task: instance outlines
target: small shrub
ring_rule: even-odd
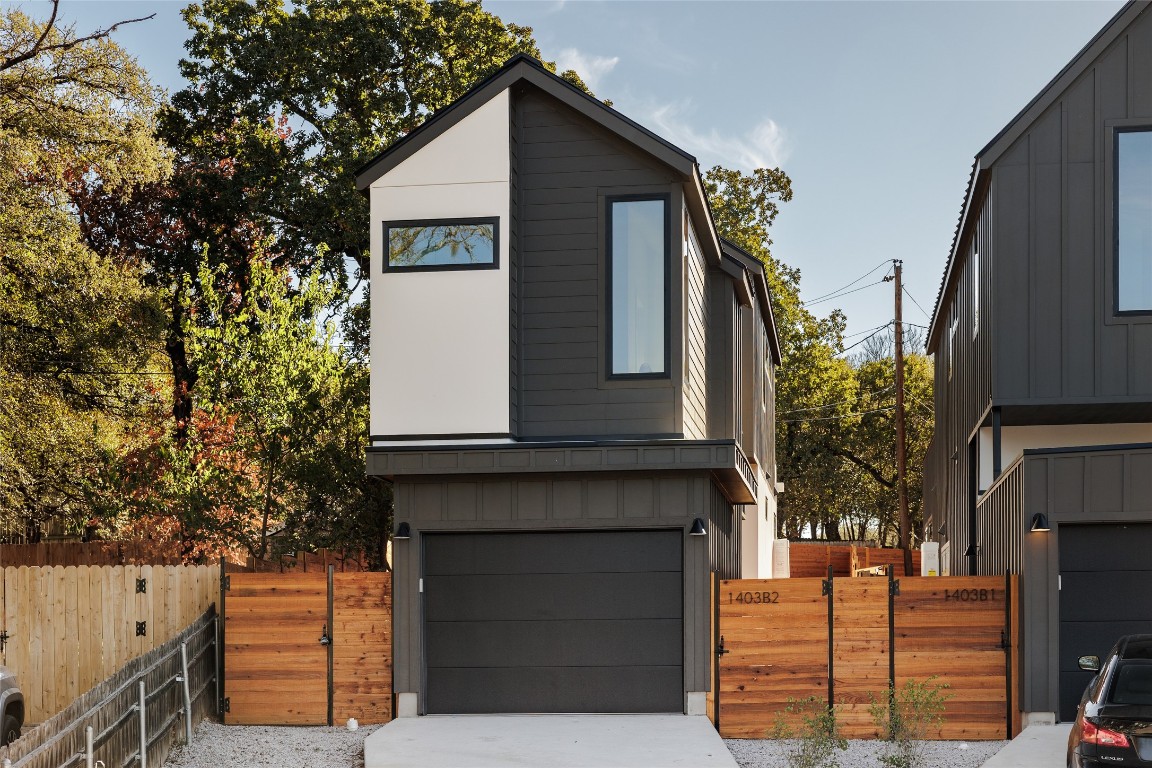
[[[868,710],[880,731],[887,734],[887,745],[880,759],[883,764],[892,768],[919,768],[925,764],[926,758],[923,742],[929,732],[943,721],[945,702],[949,697],[946,684],[934,682],[936,678],[932,676],[925,681],[908,680],[903,687],[893,692],[891,700],[879,701],[873,696]]]
[[[829,706],[823,698],[814,696],[804,699],[788,698],[789,706],[777,718],[772,734],[774,738],[786,740],[785,754],[789,768],[839,768],[839,751],[847,750],[847,741],[840,736],[837,722],[841,707],[837,705]],[[798,718],[802,725],[798,733],[788,721],[794,722]]]

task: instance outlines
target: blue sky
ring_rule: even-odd
[[[747,171],[758,166],[780,166],[793,178],[794,200],[783,206],[774,229],[774,255],[802,271],[802,296],[811,300],[841,288],[888,259],[903,259],[906,288],[923,310],[931,313],[974,156],[1080,49],[1122,6],[1121,0],[996,2],[867,2],[725,2],[497,0],[484,5],[507,22],[531,26],[544,56],[580,73],[599,97],[613,100],[615,108],[697,156],[703,169],[717,163]],[[64,0],[61,12],[83,32],[119,19],[157,14],[156,20],[123,28],[113,38],[141,60],[156,82],[172,91],[181,85],[177,69],[186,29],[178,12],[185,3],[150,0]],[[848,313],[849,333],[857,334],[888,322],[892,312],[892,284],[881,284],[810,307],[821,315],[837,305]],[[905,320],[927,325],[927,318],[915,304],[905,301]],[[31,12],[48,7],[45,1],[15,3]],[[855,286],[867,286],[883,274],[882,269]]]

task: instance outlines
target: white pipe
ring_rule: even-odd
[[[90,725],[86,727],[85,735],[86,737],[86,768],[94,768],[94,728]]]
[[[144,680],[139,680],[139,729],[140,751],[139,760],[140,768],[147,768],[147,745],[148,747],[146,712],[146,689]]]
[[[187,642],[181,642],[181,649],[182,673],[182,686],[185,715],[185,728],[186,744],[191,744],[192,740],[192,705],[190,689],[187,646]]]

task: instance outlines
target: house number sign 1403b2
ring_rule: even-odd
[[[729,592],[729,603],[752,604],[775,604],[779,602],[779,593],[772,591],[759,591],[755,592]]]

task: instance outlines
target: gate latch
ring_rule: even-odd
[[[12,637],[4,630],[0,630],[0,652],[3,652],[6,642]]]
[[[322,634],[318,641],[322,645],[327,646],[331,644],[331,638],[328,633],[326,622],[322,629]]]
[[[716,651],[717,656],[721,657],[725,654],[730,653],[730,650],[725,648],[724,638],[725,637],[721,636]]]

